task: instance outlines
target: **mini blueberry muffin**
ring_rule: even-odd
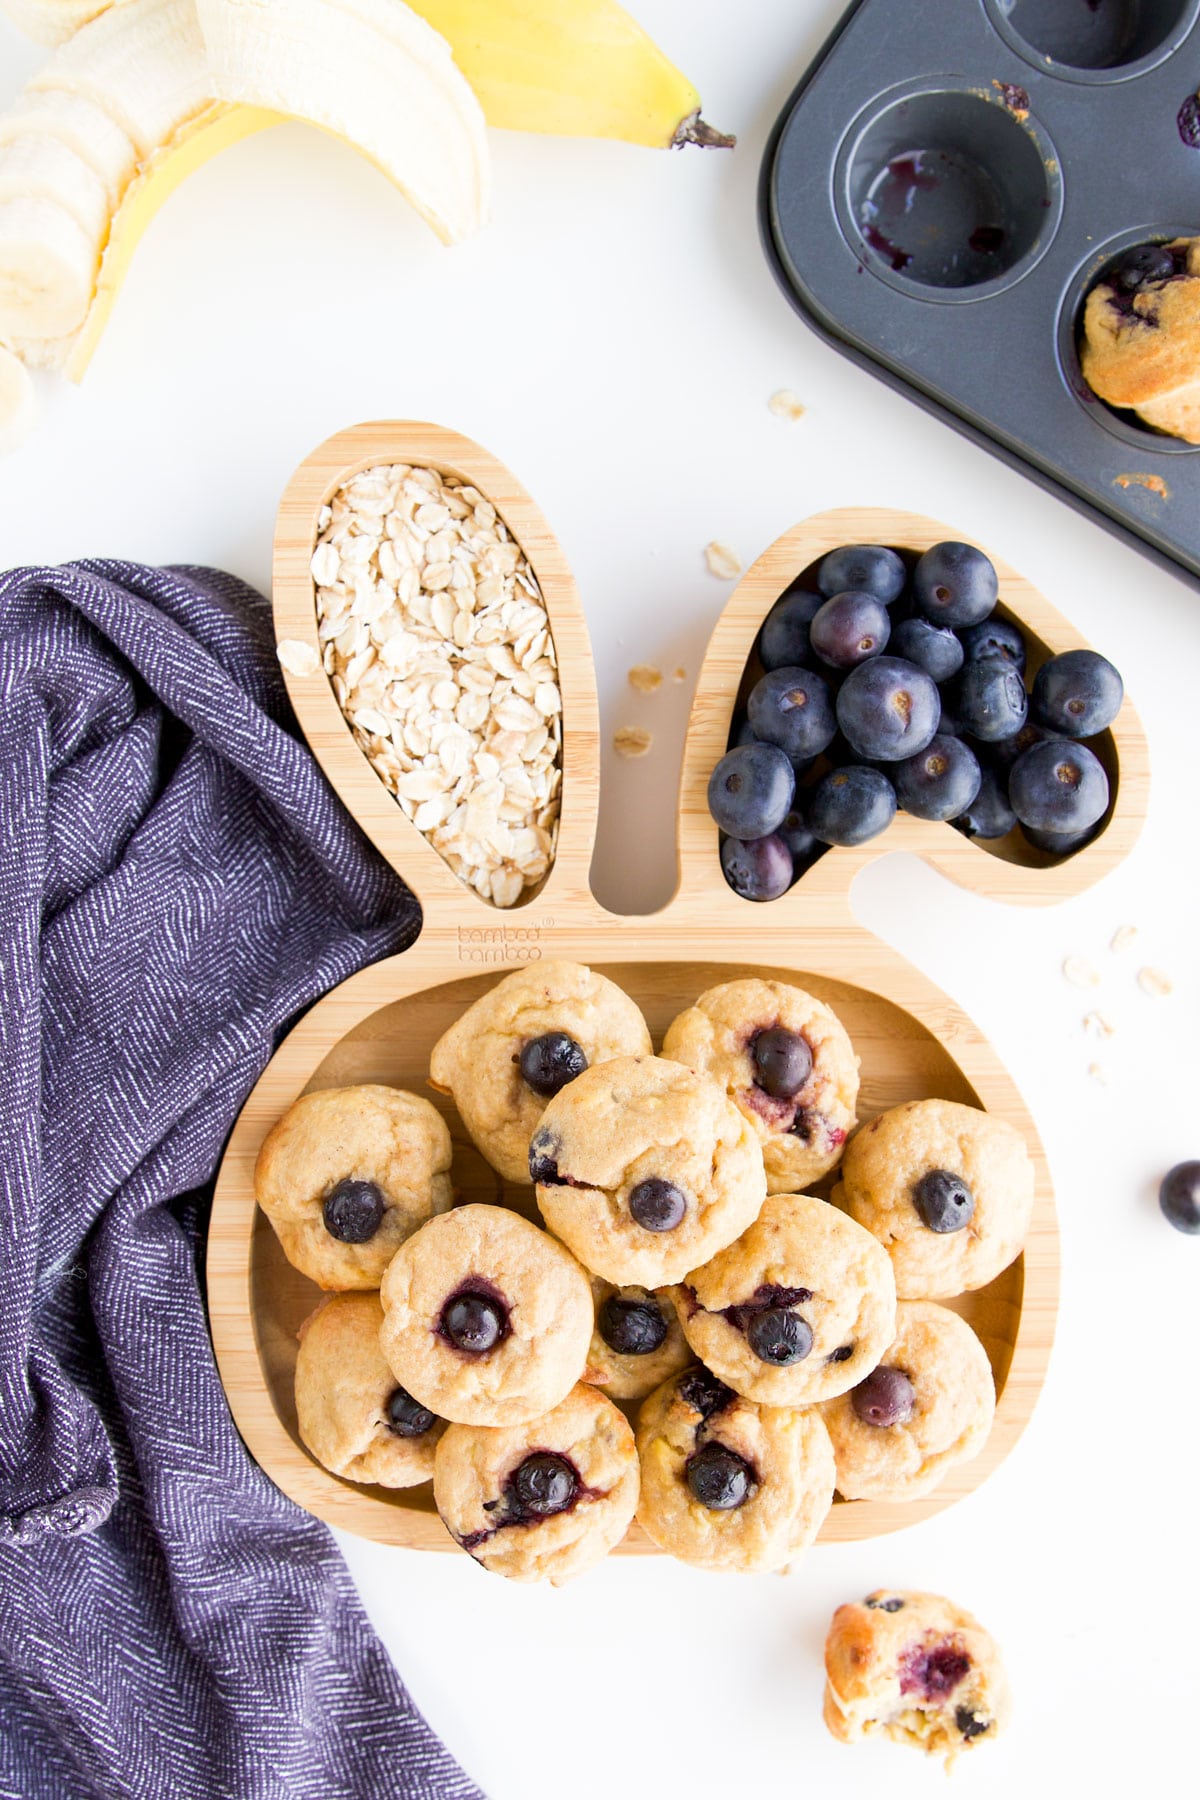
[[[650,1057],[622,1057],[586,1070],[550,1102],[530,1145],[529,1171],[546,1224],[592,1272],[613,1283],[657,1288],[675,1280],[738,1236],[756,1217],[766,1194],[762,1157],[752,1129],[716,1082],[673,1061]]]
[[[1163,244],[1144,244],[1126,252],[1105,278],[1093,287],[1085,302],[1080,356],[1082,372],[1093,392],[1110,406],[1134,411],[1150,427],[1194,444],[1200,443],[1200,238],[1182,238]]]
[[[597,1316],[583,1380],[604,1390],[614,1400],[639,1400],[694,1359],[682,1332],[671,1290],[652,1291],[640,1286],[618,1287],[593,1276],[592,1287]]]
[[[672,1023],[664,1039],[663,1055],[716,1078],[753,1128],[762,1147],[769,1193],[802,1191],[837,1165],[856,1120],[858,1061],[845,1030],[829,1007],[798,988],[754,978],[714,986]]]
[[[951,1297],[986,1285],[1018,1256],[1028,1232],[1034,1199],[1034,1170],[1022,1136],[1004,1120],[972,1107],[940,1099],[910,1102],[876,1117],[856,1134],[847,1149],[834,1202],[879,1239],[891,1256],[899,1299]]]
[[[328,1296],[302,1326],[295,1375],[295,1395],[300,1439],[326,1469],[348,1481],[402,1488],[426,1481],[433,1475],[434,1451],[446,1425],[398,1384],[379,1346],[383,1313],[378,1294],[347,1292]]]
[[[537,1226],[504,1208],[478,1204],[461,1207],[428,1223],[396,1254],[385,1275],[380,1294],[384,1315],[379,1342],[396,1379],[422,1406],[455,1423],[496,1427],[523,1424],[556,1407],[583,1375],[595,1317],[588,1277],[567,1250]]]
[[[950,1467],[973,1458],[986,1442],[994,1416],[995,1398],[991,1367],[981,1342],[962,1318],[933,1302],[909,1301],[898,1304],[896,1336],[877,1367],[851,1390],[826,1404],[823,1415],[834,1447],[838,1490],[844,1498],[899,1502],[920,1498],[936,1487]]]
[[[595,1388],[580,1384],[547,1414],[524,1425],[495,1429],[452,1424],[437,1447],[433,1490],[439,1514],[457,1543],[487,1569],[519,1582],[546,1580],[557,1586],[593,1567],[623,1537],[636,1511],[639,1488],[639,1471],[633,1433],[623,1414]]]
[[[887,1253],[871,1234],[826,1202],[808,1195],[771,1195],[756,1220],[738,1240],[688,1276],[676,1293],[683,1331],[696,1356],[736,1392],[767,1406],[808,1406],[854,1387],[877,1363],[895,1333],[896,1300],[893,1275]]]
[[[755,1572],[780,1568],[794,1561],[814,1540],[831,1506],[834,1488],[833,1454],[819,1410],[760,1406],[735,1394],[705,1369],[695,1366],[666,1382],[643,1403],[638,1420],[637,1441],[643,1475],[638,1520],[655,1545],[680,1560],[704,1569]]]
[[[619,1056],[651,1054],[652,1042],[640,1010],[616,984],[578,964],[564,961],[532,964],[507,976],[469,1008],[434,1046],[431,1059],[430,1085],[451,1096],[475,1145],[507,1182],[527,1183],[529,1142],[549,1100],[588,1067]]]
[[[879,1736],[919,1747],[951,1764],[957,1755],[995,1738],[1008,1722],[1011,1704],[1005,1672],[996,1642],[971,1615],[940,1596],[915,1591],[883,1590],[836,1609],[826,1641],[824,1719],[831,1734],[845,1744]]]
[[[311,1092],[298,1099],[268,1133],[256,1161],[255,1199],[272,1224],[287,1259],[322,1288],[329,1290],[376,1290],[394,1253],[421,1224],[452,1205],[450,1136],[444,1120],[428,1100],[381,1084]]]

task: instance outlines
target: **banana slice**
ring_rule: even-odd
[[[141,159],[168,140],[186,120],[201,111],[212,96],[203,43],[191,0],[122,0],[78,31],[28,83],[33,93],[63,92],[83,96],[102,107],[131,140]]]
[[[0,456],[7,454],[28,436],[36,422],[38,409],[33,381],[28,370],[13,352],[0,345]]]
[[[308,121],[350,142],[389,176],[444,242],[459,242],[486,219],[489,176],[484,118],[474,92],[455,64],[447,41],[400,0],[198,0],[197,10],[209,55],[213,93],[223,101],[256,105]]]
[[[90,166],[104,185],[110,212],[116,208],[136,171],[138,159],[131,140],[103,107],[82,95],[51,89],[44,91],[22,93],[5,113],[0,115],[0,145],[30,136],[51,137],[71,149]]]
[[[41,199],[16,199],[0,203],[0,337],[56,338],[72,333],[82,325],[91,302],[99,260],[99,245],[81,229],[71,214],[52,201]]]
[[[39,43],[55,46],[66,41],[84,24],[110,6],[114,0],[0,0],[0,15],[7,17],[27,36]]]
[[[108,230],[109,208],[105,187],[91,168],[68,147],[52,137],[20,137],[0,147],[0,203],[24,198],[51,200],[68,212],[88,237],[102,244]]]

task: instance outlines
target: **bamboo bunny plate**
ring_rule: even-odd
[[[1028,1144],[1037,1174],[1033,1225],[1022,1256],[988,1287],[953,1303],[981,1337],[992,1363],[999,1401],[991,1437],[977,1460],[953,1470],[929,1498],[904,1504],[837,1502],[820,1534],[823,1541],[872,1537],[931,1515],[974,1489],[1011,1449],[1030,1414],[1045,1373],[1057,1309],[1059,1246],[1050,1177],[1033,1119],[993,1050],[961,1008],[854,919],[849,888],[864,863],[895,849],[911,850],[978,894],[1041,905],[1085,889],[1129,852],[1145,811],[1148,771],[1141,726],[1128,702],[1099,750],[1109,769],[1114,800],[1098,837],[1059,865],[1009,842],[987,851],[945,826],[902,816],[874,843],[828,853],[781,899],[760,906],[740,900],[724,883],[705,799],[708,774],[726,745],[736,693],[762,617],[789,582],[842,542],[883,542],[918,552],[955,533],[932,520],[893,511],[847,509],[818,516],[779,538],[743,577],[715,629],[694,699],[679,800],[679,888],[657,915],[613,916],[591,896],[589,870],[598,802],[598,719],[586,629],[570,570],[536,507],[507,470],[468,440],[427,424],[364,424],[330,439],[298,470],[282,502],[276,545],[276,635],[319,647],[310,566],[320,508],[349,476],[379,463],[409,463],[463,478],[493,502],[530,560],[547,605],[557,649],[564,711],[563,810],[556,857],[545,881],[516,907],[502,912],[464,887],[406,817],[358,748],[322,670],[287,681],[305,735],[344,803],[424,903],[425,925],[409,950],[364,970],[319,1001],[284,1041],[246,1103],[226,1151],[217,1186],[208,1247],[208,1295],[216,1355],[234,1417],[253,1456],[285,1492],[322,1519],[376,1540],[436,1550],[455,1547],[434,1511],[429,1485],[407,1491],[357,1486],[329,1474],[310,1457],[298,1438],[293,1392],[297,1328],[319,1298],[317,1289],[287,1263],[254,1199],[253,1166],[266,1131],[303,1091],[375,1081],[428,1094],[446,1115],[454,1142],[453,1181],[465,1200],[505,1201],[536,1217],[529,1188],[508,1190],[471,1144],[450,1103],[426,1087],[430,1049],[444,1030],[506,971],[545,957],[582,961],[618,982],[642,1008],[657,1045],[670,1019],[714,983],[755,973],[796,983],[833,1005],[861,1058],[861,1118],[910,1099],[936,1095],[980,1106],[1014,1123]],[[1025,625],[1033,664],[1082,640],[1028,583],[998,561],[1002,605]],[[635,1526],[620,1550],[650,1554],[654,1548]]]

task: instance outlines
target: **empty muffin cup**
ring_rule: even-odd
[[[962,301],[985,298],[1021,279],[1051,242],[1061,212],[1062,196],[1057,157],[1042,131],[1030,123],[1023,93],[997,89],[990,97],[978,88],[945,85],[894,94],[861,118],[847,136],[838,159],[835,192],[840,228],[867,268],[893,286],[927,300]]]
[[[1200,0],[984,0],[985,10],[998,32],[1015,50],[1038,69],[1070,80],[1099,82],[1126,79],[1156,65],[1172,52],[1195,24]]]

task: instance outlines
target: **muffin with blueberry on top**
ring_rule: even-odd
[[[670,1288],[655,1291],[639,1286],[618,1286],[593,1276],[592,1286],[597,1315],[583,1381],[600,1388],[615,1400],[639,1400],[693,1360],[693,1354],[683,1334]]]
[[[507,975],[464,1012],[433,1046],[429,1084],[452,1099],[475,1145],[506,1181],[527,1184],[529,1142],[550,1099],[588,1068],[615,1057],[651,1054],[652,1043],[638,1006],[614,983],[577,962],[537,962]]]
[[[793,1193],[804,1190],[837,1165],[855,1121],[860,1068],[846,1031],[829,1006],[799,988],[779,982],[750,978],[712,987],[671,1023],[664,1040],[663,1055],[717,1079],[754,1131],[762,1149],[769,1191]]]
[[[380,1084],[306,1093],[289,1108],[264,1139],[255,1170],[255,1198],[272,1225],[289,1262],[326,1290],[377,1289],[395,1252],[420,1225],[452,1205],[450,1136],[444,1120],[428,1099]]]
[[[400,1489],[418,1484],[433,1476],[434,1452],[446,1425],[398,1384],[379,1346],[383,1311],[377,1293],[345,1292],[328,1296],[302,1326],[295,1373],[295,1395],[299,1434],[306,1447],[325,1468],[346,1480]]]

